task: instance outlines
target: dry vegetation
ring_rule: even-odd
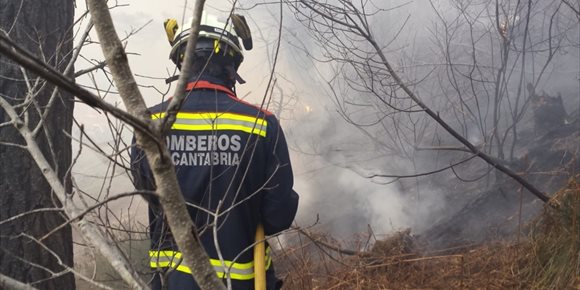
[[[276,251],[276,268],[279,275],[285,278],[284,290],[319,289],[524,289],[580,289],[579,239],[580,227],[580,174],[570,180],[567,187],[557,192],[538,218],[523,227],[524,234],[517,238],[480,245],[466,245],[452,248],[433,250],[419,238],[412,235],[410,230],[404,230],[387,237],[374,240],[367,238],[373,234],[358,237],[358,242],[349,244],[347,248],[368,249],[357,253],[345,250],[339,242],[324,234],[304,231],[294,236],[292,241],[285,243],[297,246],[284,246],[281,251]],[[77,265],[77,269],[101,283],[108,285],[114,289],[124,289],[124,284],[115,272],[98,255],[92,259],[84,259]],[[133,265],[138,265],[144,279],[149,278],[145,254],[148,244],[147,239],[120,235],[119,239],[132,241],[121,244],[127,253],[132,253]],[[77,281],[80,289],[95,289],[99,288],[82,281]]]
[[[307,237],[296,238],[298,247],[286,247],[279,254],[277,261],[278,272],[286,273],[284,289],[472,289],[580,289],[579,243],[580,223],[580,174],[569,180],[568,185],[554,195],[550,203],[538,218],[524,227],[526,234],[512,241],[499,241],[482,245],[470,245],[434,251],[430,250],[407,230],[399,232],[382,240],[377,240],[372,248],[354,255],[348,255],[335,250],[340,249],[337,242],[321,235],[311,234]]]

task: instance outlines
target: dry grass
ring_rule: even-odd
[[[526,268],[527,279],[535,281],[533,285],[539,289],[580,289],[580,280],[578,276],[580,268],[579,262],[580,224],[580,174],[575,179],[571,179],[567,187],[557,192],[551,200],[550,205],[532,226],[530,235],[531,243],[531,265]]]
[[[579,241],[580,225],[580,174],[569,181],[568,186],[555,194],[541,216],[528,226],[528,235],[518,243],[503,241],[489,244],[441,250],[436,252],[426,252],[411,235],[409,231],[402,231],[375,243],[372,249],[353,256],[347,256],[323,246],[320,242],[333,244],[336,248],[340,248],[335,241],[319,234],[311,239],[304,238],[298,239],[295,247],[286,247],[279,255],[277,261],[278,272],[286,273],[284,290],[313,289],[503,289],[580,289]]]

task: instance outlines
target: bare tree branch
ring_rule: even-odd
[[[341,254],[349,255],[351,256],[358,255],[362,252],[353,250],[343,249],[341,248],[328,243],[316,237],[306,230],[300,227],[297,226],[292,228],[296,230],[300,233],[305,236],[311,240],[314,243],[325,247]]]
[[[78,71],[74,73],[74,76],[75,78],[80,76],[94,71],[99,69],[103,69],[106,65],[106,62],[104,61],[100,61],[102,62],[99,62],[95,65],[89,68]]]
[[[367,39],[376,50],[377,53],[382,60],[385,66],[395,81],[406,94],[422,108],[423,108],[425,112],[445,129],[449,133],[460,142],[466,146],[473,154],[478,156],[485,161],[521,184],[533,194],[545,203],[549,200],[549,197],[535,187],[526,180],[508,168],[496,162],[492,157],[480,150],[450,126],[444,120],[440,118],[438,113],[435,112],[422,101],[405,83],[393,68],[380,48],[373,38],[370,35]]]
[[[138,118],[110,104],[105,102],[85,89],[81,87],[51,67],[37,59],[29,53],[22,49],[1,32],[0,34],[0,53],[4,54],[9,57],[14,61],[44,78],[79,98],[91,107],[98,108],[110,113],[114,116],[133,126],[137,129],[146,134],[152,134],[147,124]]]
[[[83,212],[81,212],[76,216],[72,217],[71,216],[67,222],[60,225],[49,232],[38,240],[42,240],[69,224],[74,222],[75,220],[80,219],[94,210],[112,201],[126,197],[138,195],[145,195],[154,196],[155,192],[140,190],[142,191],[137,191],[117,194],[117,195],[110,197],[86,208]],[[4,222],[3,220],[0,224]]]
[[[580,18],[580,8],[576,7],[571,3],[567,0],[562,0],[562,2],[572,10],[576,15],[576,16]],[[578,1],[577,2],[578,4]]]
[[[27,149],[63,206],[68,217],[80,216],[84,211],[82,206],[78,206],[74,201],[71,196],[67,194],[64,186],[60,181],[58,176],[44,156],[41,150],[38,146],[31,131],[20,118],[15,110],[11,107],[9,103],[0,97],[0,106],[8,115],[12,120],[14,125],[26,142]],[[133,287],[137,289],[147,289],[147,284],[140,279],[137,273],[118,248],[114,244],[114,242],[107,238],[99,228],[86,219],[80,219],[74,224],[86,238],[90,242],[96,247],[125,280]]]
[[[38,289],[34,287],[11,278],[2,274],[0,274],[0,289],[13,290],[35,290]]]
[[[137,130],[135,134],[137,143],[145,153],[155,178],[159,198],[172,233],[179,248],[182,253],[183,263],[191,269],[192,275],[197,282],[201,289],[225,289],[224,285],[220,282],[200,242],[196,228],[189,216],[177,179],[171,159],[158,131],[159,136],[151,136]],[[95,24],[100,43],[115,83],[129,113],[139,119],[142,123],[151,124],[149,113],[128,65],[127,58],[116,32],[107,6],[105,1],[89,0],[87,3]],[[203,1],[197,1],[195,13],[199,22],[203,6]],[[182,81],[183,91],[186,84]]]
[[[173,98],[167,108],[167,114],[162,125],[162,132],[165,132],[170,129],[173,124],[176,120],[176,116],[186,97],[186,86],[192,74],[193,64],[192,59],[195,55],[193,53],[195,49],[200,28],[201,19],[205,0],[196,0],[193,10],[193,16],[184,58],[179,78],[175,90]]]
[[[367,24],[365,20],[368,15],[363,12],[354,6],[350,0],[340,1],[341,7],[326,3],[306,0],[300,0],[300,3],[306,6],[310,10],[313,15],[308,20],[332,31],[340,31],[352,39],[356,37],[361,39],[371,46],[373,54],[378,57],[378,61],[383,67],[385,73],[394,81],[393,85],[399,88],[432,119],[436,121],[442,128],[462,144],[473,154],[516,181],[537,197],[544,202],[548,201],[549,197],[516,173],[498,162],[488,154],[478,148],[470,142],[461,134],[440,117],[439,113],[435,111],[424,102],[410,87],[395,70],[386,56],[383,50],[374,37],[370,27]],[[322,39],[335,36],[335,34],[325,35],[323,31],[315,31]],[[350,47],[344,44],[340,38],[334,37],[333,40],[339,45],[343,44],[346,48]],[[374,73],[381,73],[381,70],[375,70]],[[358,22],[353,18],[358,17]]]

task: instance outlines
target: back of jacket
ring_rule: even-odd
[[[219,259],[218,248],[234,284],[250,286],[253,278],[253,245],[258,224],[262,223],[268,236],[288,228],[294,219],[298,203],[298,195],[292,190],[293,178],[286,142],[278,121],[271,113],[241,101],[226,87],[204,80],[188,85],[188,95],[169,134],[165,137],[167,146],[170,151],[183,195],[188,205],[189,213],[197,228],[204,246],[218,275],[223,278],[225,270]],[[172,267],[186,274],[188,269],[179,268],[180,254],[165,221],[157,200],[150,200],[151,267],[156,268]],[[137,189],[154,189],[154,182],[146,160],[139,149],[134,149],[132,155],[135,181]],[[168,101],[151,108],[152,119],[164,119]],[[267,255],[267,268],[272,263]],[[233,289],[246,289],[242,286]]]

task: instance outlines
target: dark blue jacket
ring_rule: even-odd
[[[253,245],[258,224],[263,224],[266,234],[272,235],[289,228],[295,216],[299,197],[293,190],[293,176],[285,137],[275,116],[269,112],[238,99],[232,91],[216,82],[201,80],[188,85],[188,95],[169,134],[165,138],[172,157],[182,193],[188,205],[189,213],[197,228],[202,242],[218,275],[223,278],[224,270],[219,260],[214,241],[213,224],[217,225],[217,239],[221,253],[228,267],[235,289],[253,289],[253,270],[249,269],[253,261]],[[163,213],[157,200],[149,199],[151,249],[150,254],[152,267],[162,271],[171,268],[178,269],[169,281],[171,289],[196,289],[187,268],[180,265],[180,254],[164,219]],[[147,162],[140,150],[135,147],[131,155],[136,189],[155,189],[154,181]],[[163,118],[169,100],[150,108],[153,120]],[[270,258],[266,256],[268,271],[268,289],[273,289],[274,273]],[[220,211],[217,220],[205,210],[213,212]]]

